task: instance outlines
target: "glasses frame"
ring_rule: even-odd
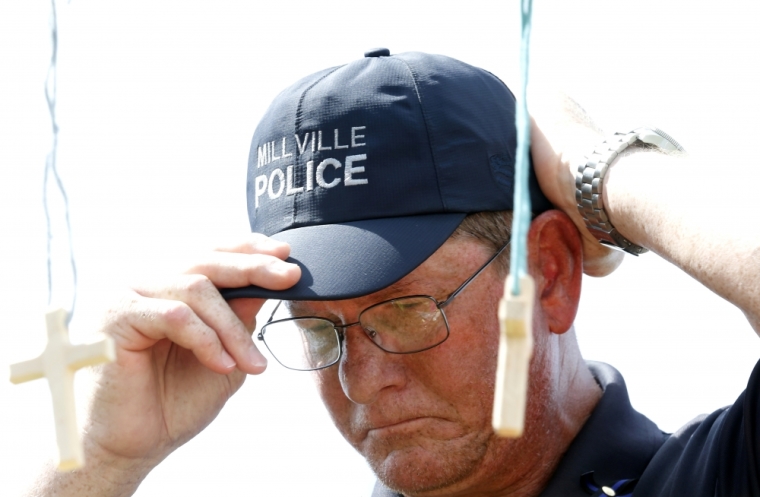
[[[286,318],[273,321],[274,316],[283,300],[278,301],[266,324],[262,326],[257,336],[258,340],[262,341],[275,359],[285,368],[297,371],[317,371],[331,367],[338,363],[342,357],[346,329],[353,326],[361,325],[361,318],[364,313],[376,307],[389,303],[410,298],[426,298],[432,300],[441,313],[446,329],[446,336],[436,344],[418,350],[399,352],[389,351],[383,348],[368,336],[370,342],[380,349],[387,353],[400,355],[417,353],[432,349],[446,341],[450,334],[450,328],[444,308],[448,306],[452,301],[468,287],[470,283],[495,261],[511,243],[511,238],[475,272],[468,278],[442,302],[429,295],[407,295],[378,302],[367,307],[360,312],[356,322],[346,324],[334,322],[322,316],[302,316]],[[327,365],[311,369],[301,369],[293,368],[282,363],[268,345],[264,337],[266,327],[270,325],[295,320],[298,319],[320,319],[331,323],[338,338],[339,352],[337,357],[334,361]]]

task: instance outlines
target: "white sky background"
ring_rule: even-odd
[[[519,37],[518,1],[419,2],[391,0],[364,3],[339,0],[258,2],[145,1],[113,2],[75,0],[59,5],[58,121],[60,126],[59,169],[69,195],[79,278],[79,303],[71,332],[75,340],[88,340],[111,293],[141,275],[166,271],[193,249],[248,230],[245,196],[246,165],[251,134],[275,94],[304,75],[361,57],[365,49],[385,45],[394,53],[413,50],[447,54],[490,70],[515,86]],[[714,150],[729,158],[747,157],[751,162],[716,161],[714,188],[703,197],[730,218],[732,184],[756,181],[759,96],[757,2],[641,1],[536,1],[533,37],[533,81],[550,81],[570,91],[608,131],[650,124],[662,127],[692,151]],[[733,402],[743,389],[759,353],[758,340],[740,312],[652,254],[637,259],[629,258],[617,273],[603,280],[586,279],[577,327],[585,357],[611,363],[625,374],[634,406],[671,432],[696,415]],[[175,453],[145,480],[137,496],[238,494],[292,496],[356,496],[369,494],[373,481],[370,471],[332,426],[306,374],[288,372],[271,360],[267,373],[250,378],[209,429]],[[47,0],[2,0],[0,12],[0,365],[31,358],[44,348],[43,314],[46,306],[45,229],[41,198],[43,166],[51,138],[43,88],[50,52]],[[54,448],[52,414],[46,384],[40,381],[16,387],[0,380],[0,495],[17,495]],[[59,301],[67,302],[68,266],[56,256]],[[55,210],[57,242],[63,212]]]

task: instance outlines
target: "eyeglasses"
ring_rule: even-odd
[[[282,301],[278,302],[269,319],[257,336],[281,365],[291,370],[312,371],[327,368],[337,363],[341,359],[345,331],[348,327],[359,325],[371,341],[383,351],[394,354],[409,354],[425,351],[443,343],[450,334],[449,325],[444,310],[454,299],[507,248],[509,240],[482,266],[442,302],[429,295],[415,295],[396,298],[373,304],[360,313],[357,321],[349,324],[335,323],[328,319],[315,316],[304,316],[273,320]]]

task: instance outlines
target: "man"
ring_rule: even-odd
[[[534,323],[535,351],[531,365],[525,435],[515,440],[496,438],[490,423],[498,336],[496,310],[506,273],[514,163],[514,97],[492,74],[446,57],[412,53],[392,56],[381,48],[352,63],[305,77],[277,97],[254,134],[249,162],[248,201],[254,235],[208,255],[172,281],[136,287],[107,316],[103,329],[117,340],[117,362],[103,368],[86,425],[87,468],[74,474],[43,474],[31,495],[130,495],[155,465],[209,424],[248,374],[261,374],[267,363],[249,337],[265,298],[284,300],[260,334],[278,361],[293,369],[314,370],[318,389],[339,431],[366,459],[378,476],[376,496],[423,496],[758,495],[756,380],[731,409],[721,410],[669,437],[630,407],[620,374],[607,365],[586,363],[580,355],[573,328],[582,272],[602,276],[614,270],[623,255],[598,244],[597,236],[632,253],[652,249],[743,310],[755,329],[760,330],[760,241],[755,231],[727,231],[702,203],[711,177],[699,161],[641,149],[629,155],[604,152],[606,162],[593,159],[599,138],[573,103],[564,102],[567,120],[533,127],[531,192],[535,213],[528,239],[529,269],[536,282]],[[651,131],[637,131],[604,146],[622,152],[638,140],[678,150],[676,141]],[[578,179],[578,149],[591,156]],[[692,194],[673,201],[673,184]],[[731,215],[751,215],[753,199]],[[604,233],[586,226],[605,223]]]

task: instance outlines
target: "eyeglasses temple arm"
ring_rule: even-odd
[[[276,305],[269,318],[266,324],[270,324],[271,323],[273,319],[275,314],[282,302],[282,300],[279,300]]]
[[[444,308],[460,293],[482,272],[495,260],[499,257],[504,250],[508,247],[511,241],[511,237],[510,240],[505,243],[481,268],[467,279],[462,285],[449,295],[449,297],[443,302],[438,305],[439,308]]]

